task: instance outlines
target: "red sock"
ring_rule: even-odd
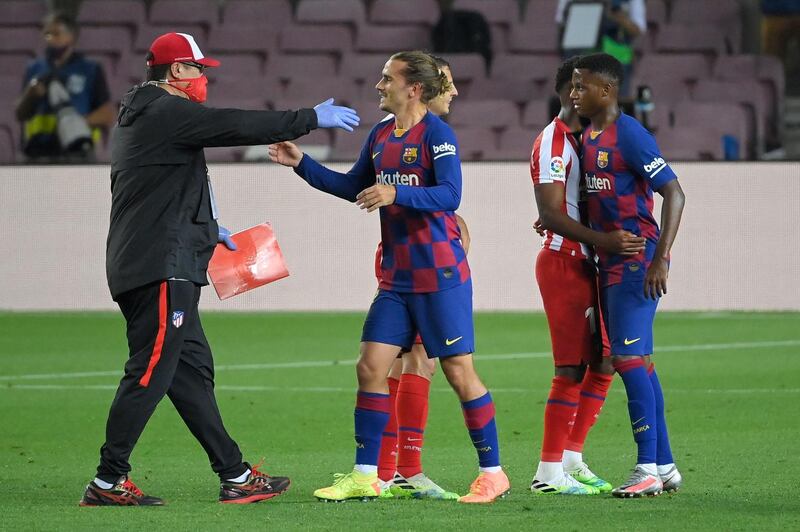
[[[397,471],[406,478],[422,472],[421,454],[423,446],[424,432],[427,423],[430,385],[430,381],[420,376],[412,374],[402,374],[398,390],[396,410],[399,429],[399,444],[397,462]]]
[[[541,455],[541,460],[545,462],[561,462],[565,443],[568,436],[577,410],[581,384],[568,378],[560,376],[555,376],[552,381],[551,390],[546,404],[544,420],[544,432]]]
[[[396,470],[397,448],[397,432],[398,424],[396,403],[399,381],[393,378],[388,378],[390,410],[390,417],[382,436],[378,462],[378,475],[381,480],[388,481],[392,479]]]
[[[613,375],[597,373],[588,368],[583,380],[580,393],[580,398],[575,421],[566,443],[566,449],[577,452],[582,452],[583,446],[589,431],[595,423],[603,405],[613,379]]]

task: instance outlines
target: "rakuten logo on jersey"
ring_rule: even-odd
[[[644,165],[643,170],[650,176],[648,177],[653,177],[656,173],[666,166],[666,163],[664,159],[660,157],[656,157],[648,164]]]
[[[398,185],[419,186],[419,176],[415,174],[402,174],[398,171],[391,173],[387,173],[383,171],[376,175],[376,183],[386,185]]]
[[[596,175],[587,173],[584,177],[585,181],[586,191],[589,193],[594,193],[605,190],[611,190],[612,187],[610,179],[603,177],[598,178]]]
[[[432,150],[434,155],[434,159],[448,155],[456,155],[456,146],[447,142],[441,144],[432,146]]]

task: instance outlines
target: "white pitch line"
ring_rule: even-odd
[[[262,392],[271,391],[309,393],[345,393],[352,394],[355,389],[340,387],[288,387],[257,385],[218,385],[214,387],[217,391],[232,392]],[[800,388],[709,389],[669,388],[667,393],[695,393],[719,395],[728,394],[800,394]],[[118,389],[116,384],[75,385],[45,384],[9,384],[5,386],[0,386],[0,390],[91,390],[112,391]],[[544,394],[549,390],[536,388],[490,388],[492,393]],[[437,387],[430,390],[439,393],[452,393],[451,388]],[[615,386],[611,392],[625,394],[624,389]]]
[[[800,340],[786,340],[782,341],[770,341],[727,343],[696,344],[665,346],[659,347],[656,354],[667,352],[688,352],[721,350],[800,346]],[[216,366],[216,371],[232,371],[274,369],[309,368],[344,366],[351,366],[356,364],[355,358],[345,360],[327,360],[269,363],[234,364]],[[9,375],[0,375],[0,381],[68,379],[75,378],[112,376],[117,378],[122,376],[122,370],[39,374]],[[483,361],[492,361],[551,358],[551,352],[522,352],[520,353],[490,354],[477,354],[476,359]]]

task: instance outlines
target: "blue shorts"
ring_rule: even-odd
[[[430,358],[443,357],[474,352],[474,334],[471,279],[459,286],[433,293],[408,293],[379,289],[377,294],[369,310],[363,329],[361,341],[376,342],[398,346],[409,351],[413,345],[417,332],[421,335],[423,344]]]
[[[651,355],[653,351],[653,324],[659,299],[654,300],[644,297],[644,278],[637,280],[631,280],[601,288],[601,307],[610,343],[612,355]]]

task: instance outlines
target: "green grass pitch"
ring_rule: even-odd
[[[678,494],[643,500],[616,500],[609,496],[536,498],[528,488],[538,458],[544,405],[552,372],[546,323],[542,314],[498,313],[476,315],[477,369],[495,397],[502,459],[513,485],[510,496],[492,505],[467,507],[448,501],[384,501],[325,504],[312,499],[313,489],[329,484],[333,473],[349,471],[353,459],[352,422],[355,383],[354,364],[363,313],[271,314],[205,313],[204,324],[216,358],[218,398],[227,427],[251,462],[265,457],[265,470],[293,478],[290,492],[273,500],[249,506],[226,506],[216,503],[218,484],[205,455],[166,399],[161,403],[134,452],[132,478],[147,492],[166,498],[164,508],[79,508],[76,504],[93,473],[103,436],[105,418],[126,354],[123,319],[116,313],[0,314],[0,529],[27,530],[125,529],[130,530],[238,530],[249,528],[280,530],[533,530],[708,529],[731,530],[800,530],[800,443],[800,313],[673,313],[663,312],[656,318],[656,362],[665,391],[673,448],[686,485]],[[434,379],[424,457],[425,472],[447,489],[464,493],[476,473],[476,459],[464,426],[458,402],[439,371]],[[593,470],[616,485],[628,474],[635,457],[621,380],[616,379],[601,417],[588,439],[585,455]]]

